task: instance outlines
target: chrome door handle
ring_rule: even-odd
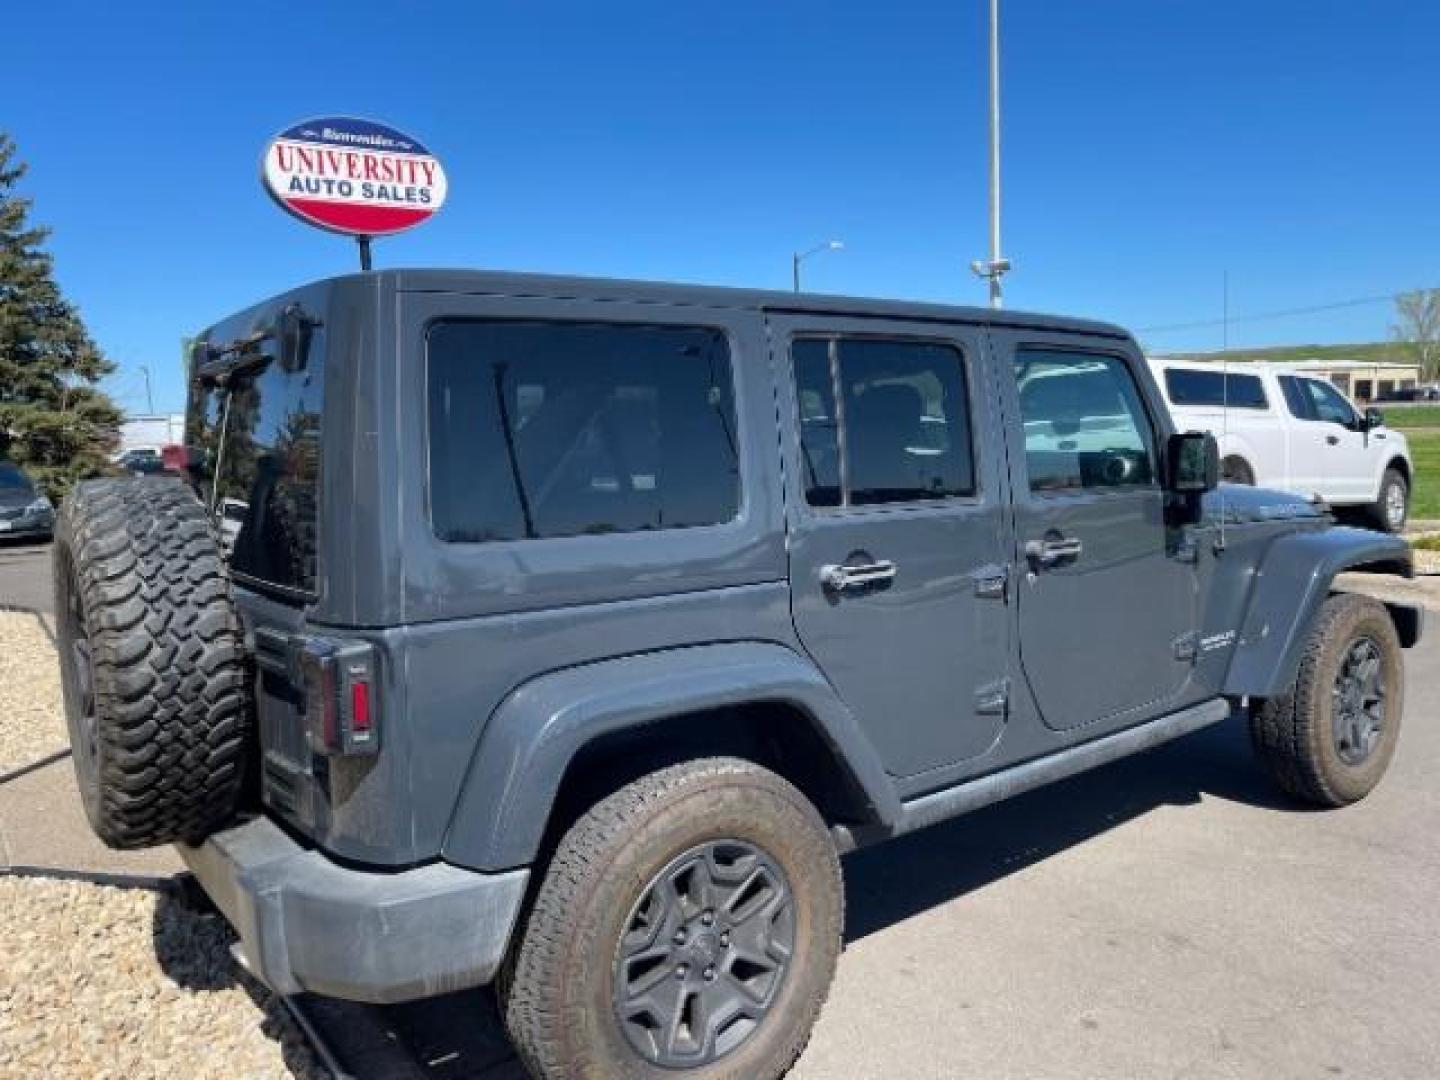
[[[890,581],[896,577],[899,568],[894,562],[883,560],[860,565],[826,564],[821,567],[819,573],[820,582],[825,589],[838,592],[851,588],[858,588]]]
[[[1026,558],[1042,567],[1051,567],[1063,562],[1076,560],[1083,552],[1083,542],[1077,538],[1060,538],[1027,541],[1025,547]]]

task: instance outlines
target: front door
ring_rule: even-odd
[[[1055,730],[1118,727],[1161,713],[1183,696],[1191,669],[1197,616],[1195,565],[1178,548],[1179,536],[1166,526],[1158,449],[1164,427],[1153,421],[1163,407],[1137,376],[1143,358],[1123,344],[1055,336],[1029,341],[1011,332],[996,332],[999,363],[1014,373],[1005,389],[1010,413],[1021,421],[1009,426],[1020,581],[1017,591],[1019,636],[1023,670],[1046,725]]]
[[[1342,503],[1366,502],[1374,499],[1380,468],[1375,458],[1379,449],[1369,432],[1361,430],[1360,417],[1349,401],[1327,381],[1306,377],[1288,377],[1297,384],[1308,407],[1308,414],[1296,425],[1303,442],[1297,451],[1313,461],[1314,490],[1326,499]]]
[[[998,743],[1007,706],[1005,672],[1008,636],[1006,532],[999,413],[992,387],[985,385],[980,333],[973,328],[816,316],[772,316],[771,325],[785,421],[792,613],[799,639],[851,708],[893,776],[909,777],[983,754]]]

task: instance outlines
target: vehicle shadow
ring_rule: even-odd
[[[851,854],[845,861],[847,904],[846,941],[853,942],[927,910],[972,892],[1089,840],[1159,807],[1193,805],[1206,796],[1287,812],[1309,812],[1278,792],[1255,759],[1243,719],[1234,718],[1179,740],[907,836]]]
[[[857,941],[931,908],[956,899],[1100,835],[1161,806],[1192,805],[1206,796],[1292,812],[1302,809],[1277,795],[1253,758],[1243,723],[1233,720],[1159,748],[906,837],[849,855],[845,860],[847,903],[846,942]],[[422,1002],[384,1007],[366,1006],[305,995],[296,1003],[333,1052],[343,1070],[357,1080],[406,1080],[425,1077],[446,1080],[524,1080],[525,1075],[508,1044],[493,993],[487,989],[461,992]],[[196,970],[192,952],[182,935],[170,951],[178,972]],[[275,1000],[261,990],[251,993],[260,1008]],[[290,1024],[266,1032],[283,1041]]]
[[[248,996],[258,1015],[258,1026],[263,1035],[278,1044],[284,1066],[293,1077],[318,1080],[329,1073],[280,998],[236,964],[229,951],[237,936],[226,921],[200,894],[197,887],[179,877],[171,882],[171,887],[159,890],[152,920],[152,942],[159,968],[178,986],[197,995],[211,995],[239,987]]]

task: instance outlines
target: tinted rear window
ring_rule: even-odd
[[[450,542],[483,542],[695,527],[727,522],[737,515],[740,495],[732,373],[727,338],[717,330],[694,327],[517,321],[445,321],[432,326],[428,341],[431,513],[436,535]]]
[[[202,498],[216,508],[218,526],[237,580],[309,596],[316,592],[319,490],[321,463],[320,442],[325,344],[323,327],[314,327],[289,368],[273,357],[257,371],[237,376],[228,390],[194,383],[187,418],[187,444],[201,452],[196,478]]]
[[[1266,409],[1268,405],[1261,379],[1256,376],[1174,368],[1166,370],[1165,377],[1170,399],[1174,405],[1186,405],[1260,409]]]

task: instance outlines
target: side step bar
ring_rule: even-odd
[[[894,830],[876,826],[832,826],[832,833],[842,854],[885,838],[915,831],[1160,745],[1225,720],[1230,714],[1230,705],[1225,699],[1216,699],[1146,723],[904,803],[902,819]]]

